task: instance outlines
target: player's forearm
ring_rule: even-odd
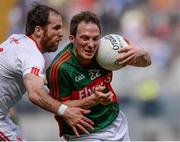
[[[91,107],[96,105],[99,103],[97,103],[95,95],[94,94],[90,96],[82,99],[80,100],[71,100],[64,102],[63,103],[68,106],[71,107],[77,107],[85,109],[91,108]]]
[[[137,56],[127,64],[130,65],[140,67],[145,67],[151,65],[151,59],[149,54],[145,49],[141,48],[141,51],[139,55]]]
[[[39,91],[29,93],[28,98],[29,96],[30,101],[35,104],[44,109],[53,113],[57,113],[58,109],[60,105],[60,102],[59,102],[55,100],[50,96],[48,94],[45,90],[42,89],[38,90]]]

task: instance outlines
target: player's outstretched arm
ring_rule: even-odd
[[[23,78],[24,84],[27,90],[28,94],[28,96],[31,102],[46,110],[59,115],[62,115],[67,123],[73,130],[76,136],[79,136],[79,134],[77,130],[77,128],[79,129],[86,134],[90,134],[89,133],[86,128],[93,129],[92,124],[93,126],[93,122],[89,119],[82,115],[91,112],[88,110],[86,110],[78,108],[74,108],[66,107],[67,108],[63,110],[65,112],[62,112],[62,109],[59,109],[63,107],[62,106],[60,102],[52,98],[44,88],[44,79],[33,74],[29,73],[30,74],[26,74]],[[58,111],[61,110],[60,112]]]

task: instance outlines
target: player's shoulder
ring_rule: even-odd
[[[22,42],[29,41],[28,37],[26,35],[22,34],[13,34],[9,36],[8,39],[9,40],[18,42]]]
[[[24,34],[13,34],[9,36],[7,40],[8,42],[14,45],[16,45],[19,47],[17,48],[23,47],[23,49],[29,49],[30,50],[34,47],[36,47],[36,43],[29,38],[29,37]]]
[[[4,41],[1,45],[5,48],[9,49],[8,52],[9,50],[14,51],[18,53],[18,55],[25,54],[37,54],[33,52],[37,52],[38,49],[36,43],[33,41],[27,36],[23,34],[13,34],[9,36],[6,41]]]
[[[72,54],[68,47],[67,46],[59,52],[55,57],[50,65],[47,70],[47,72],[51,70],[55,71],[55,70],[57,71],[58,69],[58,72],[62,72],[67,71],[71,68],[71,65],[73,61],[72,60]]]
[[[8,37],[7,38],[3,43],[0,44],[8,46],[7,45],[7,44],[11,44],[11,47],[13,45],[17,45],[18,47],[22,45],[26,39],[26,36],[23,34],[13,34]]]
[[[41,52],[39,51],[38,46],[34,40],[33,40],[29,37],[23,34],[15,36],[17,37],[21,44],[20,46],[23,47],[18,49],[21,51],[23,57],[27,59],[28,57],[28,60],[35,60],[40,62],[44,61],[44,58]]]
[[[71,62],[72,54],[72,53],[71,49],[67,46],[59,52],[55,57],[53,61],[53,63],[64,64],[68,64],[66,63]]]

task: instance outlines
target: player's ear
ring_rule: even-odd
[[[37,27],[36,25],[35,30],[34,32],[36,37],[41,37],[43,33],[43,31],[42,27],[38,26]]]
[[[75,38],[73,37],[75,36],[71,35],[69,37],[70,42],[73,43]]]

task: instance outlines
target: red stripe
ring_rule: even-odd
[[[50,91],[50,95],[53,97],[55,97],[53,94],[55,93],[53,92],[55,88],[52,88],[55,86],[52,86],[54,82],[53,83],[54,79],[54,74],[53,73],[54,67],[58,62],[60,60],[64,58],[64,56],[67,56],[65,55],[69,53],[66,51],[52,64],[49,75],[50,86],[51,85]]]
[[[33,74],[36,74],[36,68],[34,66],[33,70]]]
[[[60,60],[63,60],[68,54],[67,50],[66,52],[65,52],[60,56],[58,60],[53,63],[50,70],[49,80],[51,85],[50,91],[50,95],[55,98],[55,93],[54,93],[56,89],[55,85],[56,86],[57,85],[55,81],[54,83],[55,78],[54,80],[54,71],[53,73],[54,69],[54,65],[55,67],[57,63],[58,64]]]
[[[32,73],[34,74],[34,67],[32,67],[31,72]]]
[[[37,67],[33,67],[32,66],[31,73],[37,75],[37,77],[39,73],[39,69]]]
[[[0,48],[0,52],[4,51],[3,50],[3,48]]]
[[[69,56],[65,59],[60,62],[57,67],[55,71],[56,71],[55,74],[55,81],[58,85],[58,70],[60,65],[64,62],[71,58],[71,55]],[[55,87],[57,88],[56,94],[55,92],[56,97],[54,98],[59,99],[60,89],[59,87]]]
[[[50,87],[51,85],[50,90],[50,95],[54,98],[56,98],[57,95],[60,95],[58,94],[56,95],[57,92],[56,91],[57,87],[55,86],[58,86],[58,81],[55,81],[56,78],[54,77],[56,77],[55,74],[56,76],[55,72],[56,74],[55,70],[59,70],[58,69],[60,65],[59,64],[63,61],[70,56],[71,58],[71,56],[68,50],[66,51],[52,64],[49,75]]]
[[[37,71],[37,75],[39,75],[39,73],[40,69],[38,67]]]
[[[12,141],[6,136],[5,135],[1,130],[0,132],[0,140],[8,141]]]
[[[35,68],[35,75],[38,75],[38,70],[39,69]]]
[[[59,99],[60,89],[61,88],[57,87],[58,85],[58,70],[60,65],[64,62],[71,58],[71,55],[68,55],[67,57],[61,60],[59,60],[58,65],[57,63],[53,71],[54,73],[54,85],[53,83],[54,87],[54,91],[55,91],[54,95],[55,99]]]

